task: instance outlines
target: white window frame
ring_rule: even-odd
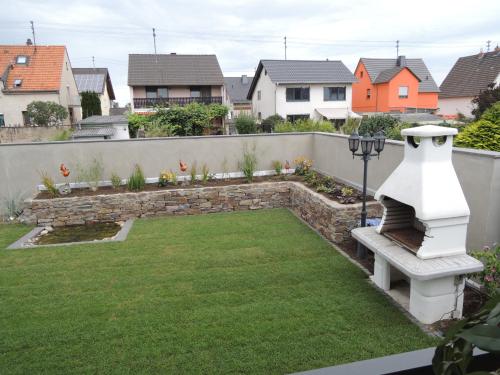
[[[398,95],[400,99],[404,99],[408,98],[409,94],[409,87],[407,86],[399,86],[398,91]]]

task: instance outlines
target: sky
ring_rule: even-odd
[[[22,44],[32,36],[30,21],[34,22],[37,45],[66,45],[73,67],[92,67],[94,62],[96,67],[108,67],[119,105],[130,103],[130,93],[127,84],[128,53],[154,53],[152,27],[156,29],[157,53],[200,54],[216,54],[224,76],[253,75],[260,59],[283,59],[285,54],[284,37],[287,37],[287,59],[342,60],[353,72],[360,57],[396,57],[396,41],[399,40],[399,54],[411,58],[423,58],[437,83],[441,83],[459,56],[477,54],[481,48],[486,52],[488,39],[492,50],[500,41],[500,0],[457,1],[425,0],[414,1],[370,0],[366,1],[310,0],[255,0],[201,0],[114,0],[100,1],[40,0],[36,1],[16,0],[12,1],[0,0],[2,19],[0,23],[0,44]]]

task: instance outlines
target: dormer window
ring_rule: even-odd
[[[18,57],[17,55],[16,62],[18,64],[23,64],[23,65],[27,64],[28,58],[27,56],[23,55],[19,55]]]
[[[21,87],[22,83],[22,79],[15,79],[14,82],[13,86],[14,88],[18,88]]]

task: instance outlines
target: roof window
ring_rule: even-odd
[[[17,55],[16,62],[18,64],[27,64],[28,58],[27,56],[23,55],[19,55],[18,57]]]
[[[14,82],[14,88],[16,88],[21,87],[22,83],[22,79],[15,79]]]

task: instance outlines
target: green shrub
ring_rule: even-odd
[[[348,118],[346,122],[341,127],[341,132],[344,134],[349,135],[356,131],[357,131],[358,128],[360,124],[361,119],[349,118]]]
[[[65,129],[59,132],[51,138],[50,137],[50,141],[63,141],[70,140],[72,136],[73,132],[71,129]]]
[[[382,131],[386,134],[398,123],[398,119],[386,114],[381,115],[376,115],[366,118],[362,119],[361,123],[358,129],[358,134],[363,135],[368,134],[373,135],[377,132]]]
[[[482,119],[465,127],[465,129],[456,136],[454,144],[458,147],[462,147],[480,149],[500,152],[500,123],[493,123],[486,120]]]
[[[142,128],[146,129],[151,122],[151,116],[138,114],[137,113],[133,113],[128,115],[128,119],[129,131],[130,137],[133,138],[137,137],[137,133],[140,128]]]
[[[408,123],[402,122],[403,123],[398,123],[393,126],[392,128],[388,128],[385,133],[386,138],[388,139],[399,140],[403,140],[403,138],[401,134],[401,130],[413,127],[412,125]]]
[[[133,171],[128,180],[127,184],[128,190],[133,191],[140,191],[144,189],[146,181],[145,182],[145,177],[141,167],[140,166],[136,164]]]
[[[121,177],[114,173],[112,173],[110,178],[112,186],[114,189],[118,189],[121,185]]]
[[[48,193],[51,197],[55,197],[58,196],[59,192],[54,181],[52,177],[49,176],[47,172],[43,171],[40,174],[42,182]]]
[[[273,132],[275,128],[276,124],[277,124],[284,121],[284,118],[279,115],[280,114],[276,114],[270,116],[263,120],[261,124],[262,130],[264,132]]]
[[[239,162],[239,167],[242,171],[248,183],[253,181],[253,176],[257,167],[257,157],[255,153],[255,148],[251,150],[245,149],[243,153],[243,157],[242,161]]]
[[[281,161],[277,160],[276,160],[272,162],[273,168],[276,174],[276,175],[280,176],[282,173],[283,165]]]
[[[197,170],[197,162],[195,161],[191,164],[190,173],[190,183],[193,184],[196,182]]]
[[[206,183],[209,180],[210,176],[208,165],[205,163],[203,163],[201,171],[202,175],[201,179],[202,183]]]
[[[63,106],[59,104],[52,101],[33,101],[27,105],[27,114],[32,124],[40,126],[50,126],[61,125],[64,119],[68,117],[68,113],[67,109]]]
[[[328,121],[320,120],[319,121],[311,119],[300,119],[293,123],[288,121],[282,122],[277,123],[275,127],[275,132],[279,133],[290,132],[336,132],[333,124]]]
[[[500,245],[497,245],[492,248],[486,247],[481,251],[472,252],[472,256],[480,260],[484,264],[484,268],[481,272],[476,275],[480,280],[489,295],[492,296],[496,293],[500,292]]]
[[[93,158],[90,162],[86,162],[86,164],[77,163],[77,180],[80,182],[85,182],[92,191],[96,191],[99,183],[102,179],[104,169],[102,161],[100,158]]]
[[[256,121],[255,120],[251,115],[248,115],[244,113],[242,113],[236,118],[235,122],[235,126],[238,132],[238,134],[253,134],[257,133]]]
[[[499,101],[487,109],[483,114],[481,118],[485,120],[489,121],[495,124],[499,124],[500,122],[500,101]]]

